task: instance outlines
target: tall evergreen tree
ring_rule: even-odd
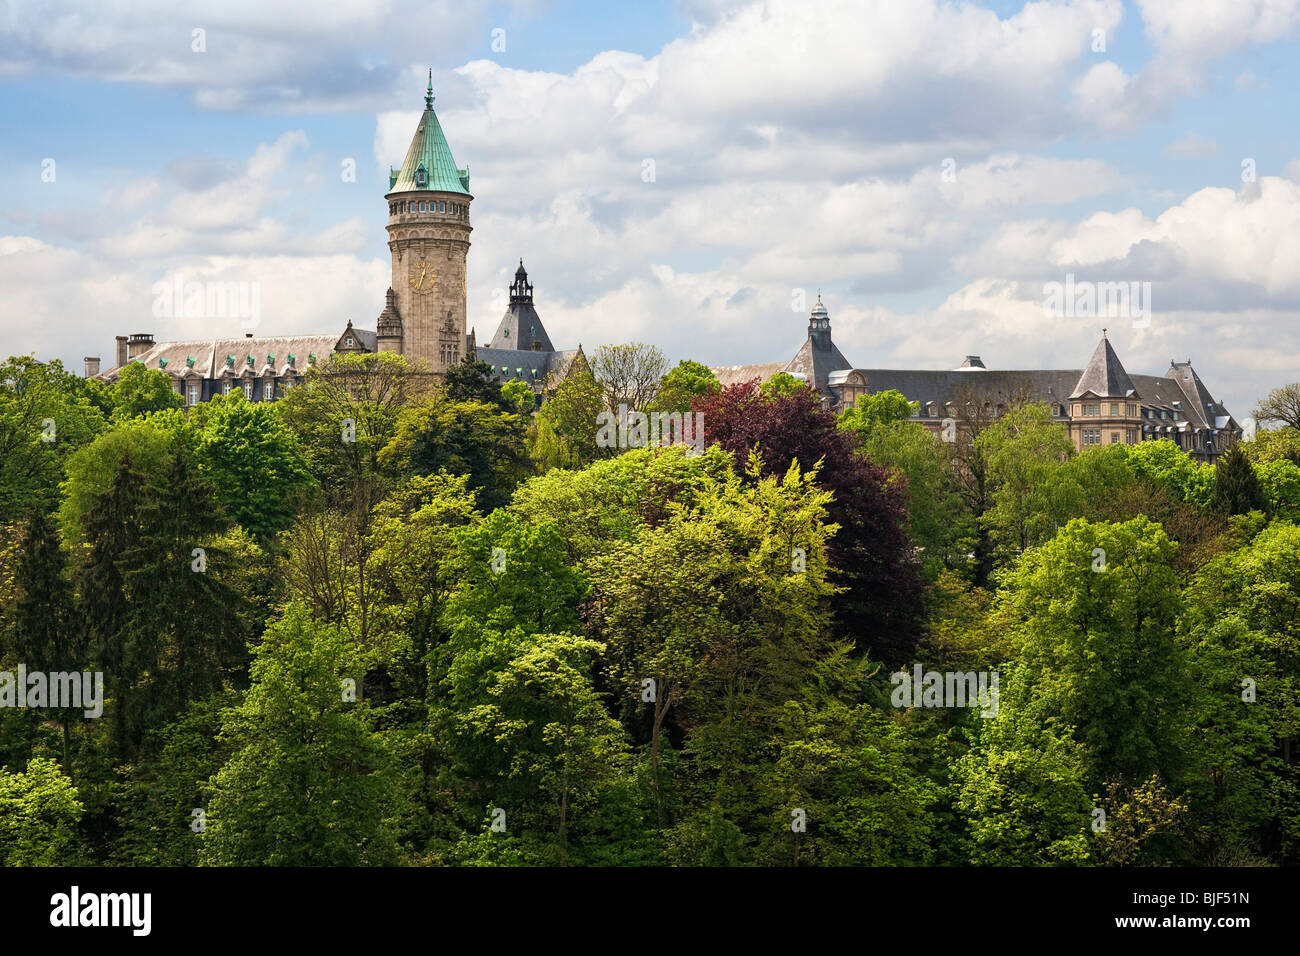
[[[135,649],[130,646],[127,624],[131,615],[131,601],[127,589],[120,556],[135,547],[141,535],[139,512],[142,497],[146,491],[146,476],[135,469],[131,455],[123,457],[107,491],[93,495],[93,505],[82,518],[89,546],[84,562],[78,570],[81,615],[88,635],[93,639],[95,658],[106,679],[106,694],[114,701],[113,716],[114,740],[119,757],[126,755],[133,676],[140,672]]]
[[[230,527],[218,506],[214,490],[196,471],[182,444],[178,444],[162,475],[161,484],[149,488],[140,504],[141,535],[136,545],[122,554],[123,578],[128,593],[142,597],[132,603],[128,627],[142,664],[148,661],[150,692],[140,704],[149,711],[148,726],[177,718],[187,704],[220,688],[223,676],[242,659],[242,629],[236,592],[224,582],[222,556],[209,539]]]
[[[1253,466],[1236,445],[1222,455],[1216,466],[1213,493],[1211,499],[1211,508],[1221,514],[1230,515],[1244,514],[1252,510],[1264,511],[1267,507],[1267,501]]]
[[[87,648],[83,630],[77,625],[71,585],[66,575],[66,562],[55,525],[41,506],[34,506],[23,536],[20,553],[15,565],[15,583],[18,593],[14,614],[15,632],[14,648],[19,659],[30,669],[48,672],[76,670],[82,666]],[[71,775],[71,722],[74,711],[69,711],[62,718],[64,772]]]

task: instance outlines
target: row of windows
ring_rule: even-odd
[[[443,364],[451,365],[459,362],[459,347],[443,345],[441,348],[441,360]]]
[[[1103,413],[1103,408],[1107,407],[1102,403],[1083,403],[1074,405],[1076,415],[1083,417],[1100,417]],[[1123,405],[1124,410],[1123,414],[1127,417],[1135,417],[1138,413],[1137,404],[1127,403]],[[1107,403],[1109,408],[1109,417],[1120,417],[1121,403]]]
[[[463,219],[467,212],[467,206],[459,203],[451,203],[444,201],[403,201],[390,203],[390,215],[420,212],[428,212],[449,213]]]
[[[1085,446],[1096,446],[1102,444],[1102,429],[1083,429],[1081,435],[1081,444]],[[1123,433],[1116,431],[1110,431],[1109,436],[1109,444],[1134,444],[1134,433],[1130,431]]]
[[[259,394],[262,401],[273,401],[276,396],[276,387],[278,383],[286,390],[294,386],[296,380],[292,376],[282,380],[270,378],[262,379],[260,393],[257,388],[258,382],[251,379],[245,380],[237,386],[231,381],[222,382],[221,393],[228,396],[234,387],[241,387],[247,399],[251,401]],[[186,385],[185,397],[187,406],[195,406],[201,401],[201,382],[191,382]]]

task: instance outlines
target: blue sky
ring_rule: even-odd
[[[110,355],[114,334],[141,331],[182,339],[218,331],[151,315],[152,284],[174,275],[261,283],[264,334],[372,327],[391,277],[384,228],[387,163],[399,163],[421,108],[424,70],[433,68],[439,115],[457,161],[472,171],[469,319],[482,339],[492,334],[508,275],[522,255],[537,283],[539,311],[560,348],[636,339],[713,364],[784,360],[798,348],[807,318],[799,293],[823,290],[838,345],[860,367],[951,367],[973,352],[993,367],[1080,367],[1106,322],[1045,318],[1041,286],[1066,274],[1154,283],[1152,326],[1111,333],[1129,371],[1162,374],[1170,357],[1191,358],[1212,390],[1241,418],[1267,388],[1300,378],[1300,165],[1291,94],[1300,84],[1297,0],[1047,0],[1039,4],[848,0],[700,0],[682,4],[392,2],[378,18],[372,4],[342,0],[304,24],[291,3],[233,1],[214,14],[203,4],[5,3],[0,33],[0,350],[79,362],[84,354]],[[356,183],[339,176],[346,160],[357,163]],[[56,180],[42,181],[43,160],[56,161]],[[192,50],[194,28],[206,30],[204,51]],[[1245,158],[1255,162],[1255,182],[1242,182]],[[940,179],[946,158],[955,163],[955,182]],[[1094,29],[1105,33],[1105,51],[1092,50]]]

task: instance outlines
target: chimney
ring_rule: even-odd
[[[124,335],[116,336],[116,367],[121,367],[126,365],[129,360],[128,353],[128,337]]]
[[[128,360],[133,360],[153,348],[155,344],[152,333],[134,333],[129,337],[128,344]]]
[[[97,356],[93,357],[88,356],[84,358],[85,368],[85,378],[89,379],[99,374],[100,368],[100,357]]]

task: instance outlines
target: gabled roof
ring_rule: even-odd
[[[1090,394],[1100,398],[1139,398],[1136,388],[1107,339],[1103,336],[1088,365],[1083,372],[1069,398],[1074,399]]]
[[[470,195],[468,188],[469,177],[468,169],[458,169],[433,108],[431,73],[425,108],[400,170],[395,172],[390,170],[390,193],[413,191],[447,192]]]

